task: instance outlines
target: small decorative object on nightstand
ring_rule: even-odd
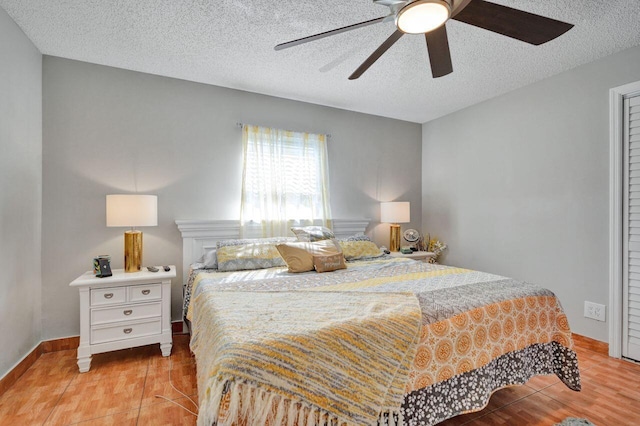
[[[420,239],[420,235],[418,231],[414,229],[407,229],[403,234],[403,236],[404,240],[408,242],[411,246],[412,251],[418,251],[419,249],[416,245]]]
[[[443,251],[447,249],[447,245],[439,240],[439,239],[435,237],[429,239],[427,251],[434,253],[433,257],[429,259],[429,263],[437,263],[440,255]]]
[[[415,251],[408,254],[404,254],[400,252],[391,252],[391,257],[403,258],[407,258],[419,261],[426,262],[432,257],[436,255],[432,252],[420,251]]]
[[[112,270],[112,277],[98,278],[90,270],[69,284],[79,289],[80,297],[80,341],[77,358],[80,372],[87,372],[90,368],[92,354],[158,343],[163,356],[170,356],[172,346],[171,313],[171,279],[176,277],[176,268],[172,264],[169,271],[160,270],[154,273],[146,271],[127,273],[123,270]]]

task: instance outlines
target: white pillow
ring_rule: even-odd
[[[216,248],[207,248],[202,256],[198,259],[194,265],[199,269],[217,269],[218,267]]]

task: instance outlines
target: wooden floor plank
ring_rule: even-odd
[[[167,402],[165,402],[141,408],[138,420],[138,425],[153,426],[191,426],[196,425],[196,417],[174,403],[180,404],[185,407],[192,408],[191,403],[185,398],[174,400],[175,403]]]
[[[47,420],[46,425],[65,425],[130,411],[139,408],[143,390],[145,378],[131,378],[121,375],[97,381],[89,381],[71,384],[64,393]]]
[[[136,426],[138,423],[140,409],[136,409],[122,413],[115,414],[102,417],[94,418],[74,424],[74,426]]]
[[[576,417],[580,418],[585,417],[585,413],[575,410],[540,393],[536,392],[530,396],[479,418],[473,420],[467,424],[471,426],[514,426],[518,425],[535,426],[549,426],[560,422],[567,417]]]

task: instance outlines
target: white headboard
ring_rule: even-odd
[[[192,263],[199,259],[206,249],[211,248],[215,248],[217,240],[240,238],[240,223],[236,220],[176,220],[175,222],[182,235],[183,241],[183,284],[187,282],[188,277],[189,267]],[[370,221],[369,219],[333,219],[332,221],[334,234],[339,238],[346,237],[359,233],[364,233]]]

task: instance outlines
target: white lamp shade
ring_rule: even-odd
[[[381,202],[381,222],[386,223],[406,223],[410,222],[410,202]]]
[[[106,195],[106,225],[109,227],[130,227],[157,226],[157,195],[124,194]]]

